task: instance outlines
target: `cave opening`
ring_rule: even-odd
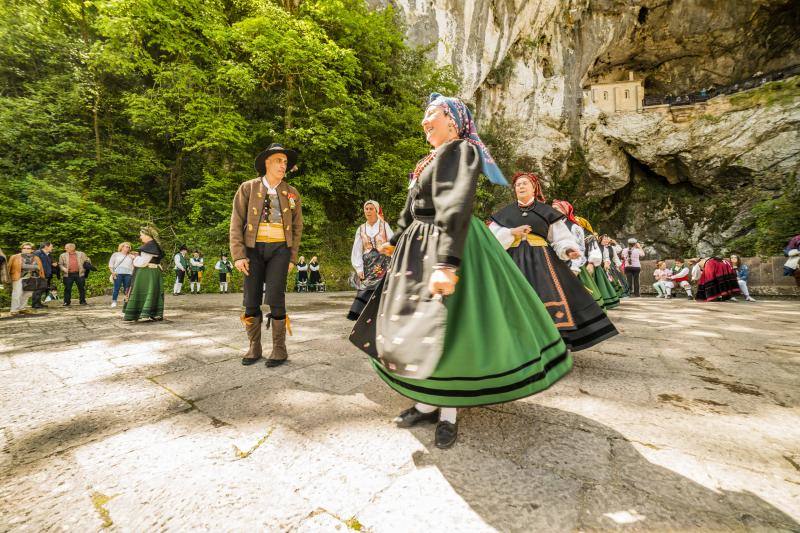
[[[649,9],[645,6],[642,6],[639,10],[637,18],[639,24],[645,24],[646,21],[649,13]]]

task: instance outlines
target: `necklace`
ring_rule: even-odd
[[[529,212],[533,211],[535,208],[536,203],[535,199],[528,205],[523,205],[518,203],[518,207],[522,213],[522,217],[527,217]]]
[[[411,181],[414,182],[421,174],[424,170],[433,160],[437,156],[437,151],[433,150],[417,164],[414,170],[411,175]]]

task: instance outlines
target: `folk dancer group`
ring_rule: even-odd
[[[361,284],[348,316],[355,321],[349,340],[368,355],[375,371],[390,388],[415,402],[394,419],[399,427],[410,427],[425,422],[436,422],[435,445],[445,449],[457,442],[457,408],[509,402],[538,393],[568,374],[573,365],[572,354],[618,334],[605,311],[614,307],[631,288],[620,270],[620,247],[607,236],[596,235],[588,221],[575,216],[572,205],[562,200],[546,203],[538,178],[530,173],[518,173],[511,181],[517,200],[494,213],[486,224],[471,215],[479,174],[500,186],[508,184],[477,132],[470,110],[459,100],[432,93],[421,124],[432,150],[411,173],[406,202],[394,233],[375,200],[364,203],[365,222],[356,230],[351,259]],[[301,194],[283,180],[298,162],[298,152],[273,143],[255,159],[256,178],[242,183],[234,197],[229,232],[232,267],[244,274],[243,323],[250,345],[241,363],[250,366],[263,358],[262,326],[272,330],[272,349],[264,364],[269,368],[283,365],[288,359],[286,336],[292,333],[284,293],[287,276],[297,262],[303,227]],[[147,276],[139,275],[134,281],[129,316],[157,318],[163,315],[163,294]],[[155,268],[163,256],[152,230],[144,228],[137,272]],[[175,265],[188,266],[176,254]],[[269,314],[262,314],[261,304],[269,305]],[[627,261],[642,255],[628,252]]]

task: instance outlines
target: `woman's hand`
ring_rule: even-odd
[[[363,272],[358,272],[358,277],[360,280],[364,280],[365,278],[365,276]]]
[[[455,270],[450,268],[434,270],[429,281],[429,289],[432,295],[440,294],[443,296],[449,296],[454,292],[456,283],[458,282],[458,277],[455,273]]]
[[[532,230],[531,226],[527,225],[523,225],[510,229],[511,233],[516,237],[521,237],[531,232]]]
[[[577,249],[569,249],[567,253],[567,255],[571,260],[575,260],[580,258],[581,256],[581,252]]]
[[[605,260],[604,263],[604,267],[607,269],[609,269],[611,264],[610,260]]]
[[[588,261],[585,266],[586,266],[586,269],[589,274],[593,274],[594,272],[594,266],[592,263],[588,263]]]

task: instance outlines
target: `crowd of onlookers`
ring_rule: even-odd
[[[63,306],[70,306],[73,289],[77,287],[80,305],[86,305],[86,278],[92,270],[97,270],[84,252],[77,250],[75,244],[67,243],[64,247],[65,251],[56,258],[52,255],[53,245],[49,242],[43,242],[35,251],[32,242],[23,242],[20,248],[20,253],[7,257],[0,248],[0,287],[6,284],[11,284],[11,315],[24,314],[31,312],[26,308],[29,298],[33,309],[44,308],[44,303],[59,298],[53,284],[53,278],[60,278],[64,287]]]
[[[719,87],[712,85],[690,93],[685,93],[677,95],[669,94],[662,96],[651,95],[644,98],[644,106],[659,105],[686,105],[698,102],[703,102],[720,95],[731,94],[756,88],[770,82],[782,80],[800,74],[800,65],[783,70],[768,73],[758,72],[748,79],[731,84]]]
[[[30,313],[26,303],[31,299],[31,309],[42,309],[45,303],[60,299],[53,279],[60,279],[63,285],[63,307],[71,306],[73,289],[77,289],[80,305],[86,305],[86,279],[91,272],[97,270],[88,256],[72,243],[65,244],[64,251],[56,258],[53,254],[53,243],[43,241],[36,250],[31,242],[23,242],[17,255],[6,256],[0,248],[0,290],[6,285],[11,285],[11,316]],[[652,286],[659,298],[669,299],[675,296],[673,291],[682,289],[689,299],[694,299],[693,287],[701,278],[707,258],[695,258],[685,261],[678,257],[668,269],[666,261],[659,261],[653,274],[654,280]],[[126,294],[130,290],[134,269],[133,261],[137,255],[129,242],[122,242],[111,256],[108,265],[111,274],[109,280],[113,285],[111,307],[116,307],[120,294]],[[187,275],[191,294],[200,292],[203,273],[206,269],[201,251],[196,249],[189,258],[187,246],[182,246],[173,258],[173,267],[176,273],[173,295],[180,295]],[[644,250],[635,239],[630,239],[628,248],[614,246],[621,257],[620,266],[627,279],[631,296],[640,295],[639,276]],[[295,290],[325,290],[316,255],[308,264],[302,256],[298,262]],[[736,254],[720,261],[734,270],[741,295],[746,301],[755,302],[748,289],[750,269]],[[783,253],[788,258],[784,266],[784,276],[793,276],[800,288],[800,233],[790,239]],[[225,252],[214,267],[219,277],[219,293],[229,293],[229,277],[235,271]]]
[[[756,302],[749,292],[750,267],[741,261],[739,255],[731,255],[727,258],[713,257],[704,257],[688,259],[676,258],[669,267],[666,260],[658,260],[653,275],[652,288],[658,298],[670,299],[675,297],[675,291],[683,291],[688,299],[693,300],[700,296],[703,300],[724,299],[736,300],[739,293],[747,302]],[[606,269],[615,263],[624,276],[627,284],[625,295],[640,297],[640,285],[641,261],[646,254],[641,244],[634,238],[628,239],[628,246],[624,248],[603,234],[601,238]],[[790,239],[783,252],[787,259],[784,268],[784,276],[794,276],[796,284],[800,288],[800,234]],[[703,285],[709,282],[713,288],[712,295],[707,295]],[[716,298],[716,290],[719,290],[720,297]]]
[[[23,242],[18,253],[8,256],[0,248],[0,291],[8,285],[11,292],[11,316],[33,313],[32,309],[43,309],[47,302],[60,300],[55,280],[60,280],[63,287],[63,307],[70,307],[73,293],[77,289],[79,305],[87,305],[87,291],[86,280],[90,273],[97,270],[86,253],[76,249],[75,243],[64,244],[64,252],[57,257],[53,255],[53,243],[44,241],[36,249],[31,242]],[[112,285],[112,308],[117,307],[120,295],[124,297],[130,292],[134,271],[134,260],[138,254],[129,242],[122,242],[109,259],[108,266],[110,273],[109,281]],[[172,267],[175,271],[176,279],[173,289],[173,295],[181,295],[184,282],[188,277],[191,295],[200,293],[205,267],[204,258],[200,250],[195,250],[189,255],[187,246],[181,246],[178,252],[174,254]],[[321,277],[319,264],[316,256],[307,264],[302,256],[297,263],[296,291],[316,291],[325,290],[325,284]],[[236,271],[224,251],[214,266],[219,278],[219,293],[229,293],[230,276]]]

